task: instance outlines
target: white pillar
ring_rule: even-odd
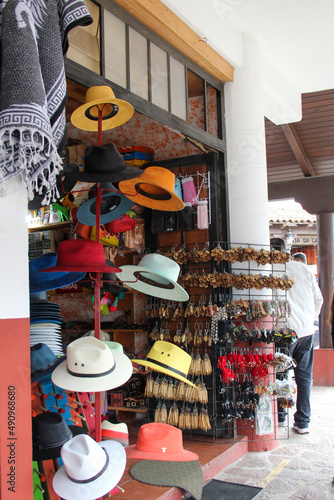
[[[260,245],[269,245],[270,238],[269,233],[268,206],[265,136],[265,127],[263,107],[263,96],[261,76],[261,56],[257,41],[250,35],[243,35],[244,63],[241,67],[235,69],[235,75],[234,82],[225,84],[226,139],[227,145],[227,160],[230,224],[230,238],[232,243],[246,243]]]

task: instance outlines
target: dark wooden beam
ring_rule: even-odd
[[[289,199],[293,198],[302,205],[305,210],[311,214],[317,214],[327,212],[334,213],[334,175],[329,176],[320,176],[294,180],[278,182],[272,182],[268,184],[268,198],[270,201],[277,200]]]
[[[295,128],[293,124],[285,124],[280,126],[281,127],[288,141],[294,155],[305,177],[315,176],[316,175],[311,163],[305,151],[301,141]]]

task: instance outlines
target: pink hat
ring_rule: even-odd
[[[145,459],[165,461],[191,461],[196,460],[199,458],[197,454],[183,448],[182,430],[168,424],[157,422],[152,422],[141,426],[138,433],[137,442],[135,445],[131,445],[125,448],[128,459]]]
[[[121,269],[107,265],[104,254],[103,244],[93,240],[79,239],[71,239],[67,240],[61,241],[58,246],[56,265],[41,271],[42,272],[62,272],[66,271],[71,272],[75,271],[82,272],[84,271],[89,272],[114,273],[123,271]]]

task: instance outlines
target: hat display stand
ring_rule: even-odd
[[[101,340],[101,312],[100,308],[101,302],[100,294],[103,284],[102,280],[103,276],[103,272],[98,272],[93,275],[90,272],[89,275],[93,282],[94,296],[94,330],[96,339]],[[90,130],[97,131],[97,146],[102,146],[102,131],[114,127],[112,123],[112,119],[106,120],[104,116],[104,106],[108,107],[107,102],[106,104],[99,102],[94,106],[98,111],[97,121],[95,116],[85,113],[86,117],[91,117],[91,126]],[[101,392],[95,392],[95,433],[94,438],[96,442],[102,442],[101,416]],[[96,214],[95,225],[97,229],[96,231],[96,241],[100,244],[100,232],[97,228],[100,228],[101,212],[101,183],[97,182],[96,185]],[[73,122],[76,127],[81,128],[80,121],[74,123],[71,116],[72,124]],[[133,115],[130,113],[123,121],[127,121]],[[130,104],[126,103],[129,108],[133,108]],[[119,122],[116,126],[121,124]]]

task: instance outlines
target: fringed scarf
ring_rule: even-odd
[[[56,175],[63,169],[61,157],[67,138],[65,110],[67,95],[64,61],[64,56],[68,48],[67,34],[73,27],[88,25],[93,21],[83,0],[1,0],[0,5],[0,141],[0,184],[19,174],[25,179],[29,199],[33,199],[34,193],[45,194],[43,204],[49,204],[59,196],[56,184]]]

